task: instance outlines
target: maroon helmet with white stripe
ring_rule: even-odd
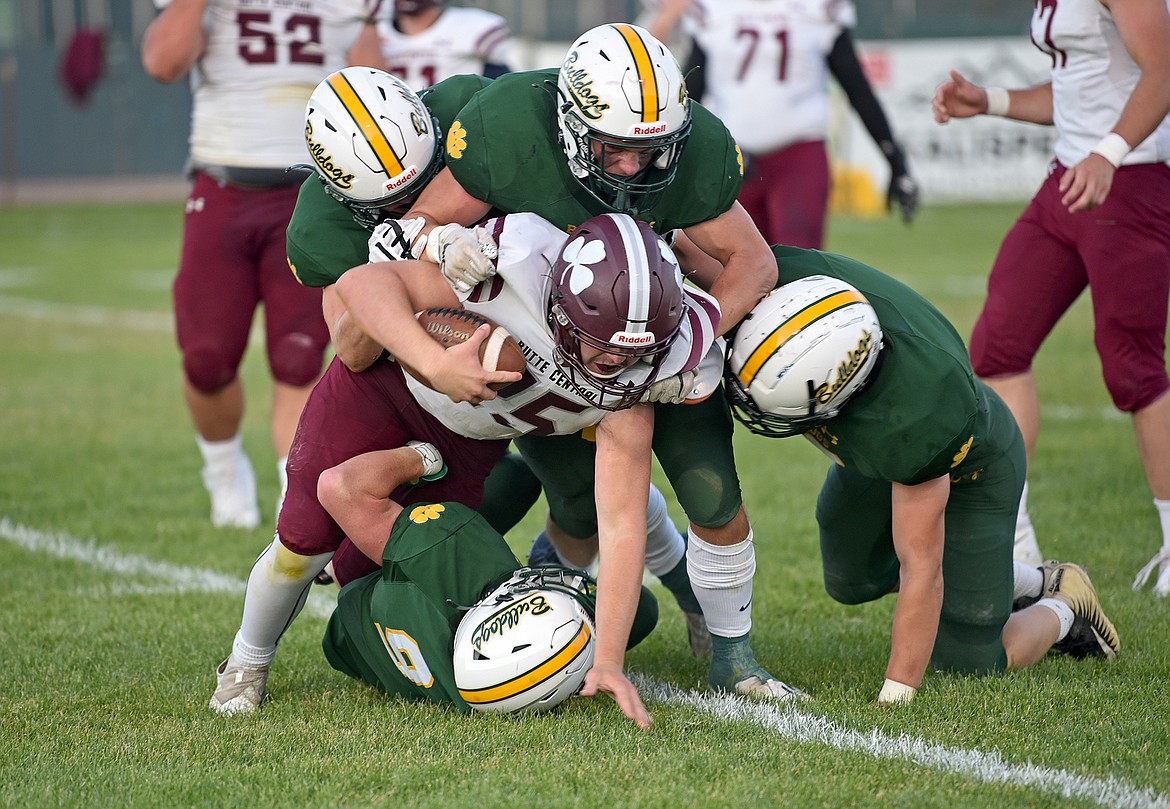
[[[570,235],[552,268],[548,321],[555,337],[557,365],[577,390],[605,409],[615,410],[633,405],[654,380],[658,368],[677,337],[687,308],[683,296],[681,271],[670,247],[645,223],[624,214],[606,214],[587,220]],[[616,367],[610,375],[589,369],[581,354],[582,344],[637,364]]]

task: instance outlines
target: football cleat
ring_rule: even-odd
[[[528,553],[527,562],[528,567],[555,566],[562,565],[553,546],[546,533],[542,531],[535,539]]]
[[[1165,597],[1170,595],[1170,547],[1163,547],[1137,574],[1131,588],[1136,591],[1143,587],[1153,572],[1157,568],[1159,572],[1153,588],[1154,595],[1158,597]]]
[[[253,713],[259,708],[265,694],[268,675],[268,669],[246,669],[237,664],[230,655],[217,669],[217,687],[209,703],[209,707],[221,716],[229,716]]]
[[[1035,604],[1047,592],[1053,572],[1061,563],[1056,560],[1048,560],[1036,568],[1041,572],[1043,579],[1040,595],[1034,596],[1022,596],[1013,602],[1012,612],[1015,612],[1026,608]]]
[[[1120,641],[1114,626],[1102,610],[1096,591],[1084,568],[1072,563],[1063,563],[1056,566],[1046,580],[1044,595],[1059,600],[1068,605],[1074,615],[1074,621],[1067,635],[1053,645],[1055,649],[1077,658],[1093,657],[1114,658],[1120,649]]]
[[[708,673],[708,684],[716,691],[779,701],[792,701],[812,699],[808,694],[779,680],[766,671],[755,659],[746,635],[739,639],[730,640],[730,646],[722,640],[715,651]]]
[[[808,694],[769,675],[765,671],[761,670],[760,674],[747,677],[735,683],[734,688],[735,693],[746,696],[781,701],[806,701],[812,699]]]
[[[697,613],[684,611],[683,614],[686,622],[689,646],[693,657],[697,660],[701,660],[711,657],[713,646],[711,636],[704,617],[701,613]]]
[[[256,483],[252,465],[246,454],[240,452],[229,465],[205,466],[202,471],[203,482],[211,498],[212,511],[210,516],[214,527],[226,527],[253,529],[259,525],[260,517],[256,496]]]

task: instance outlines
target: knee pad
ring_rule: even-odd
[[[1103,372],[1106,387],[1115,405],[1120,411],[1131,414],[1148,406],[1165,394],[1170,387],[1170,380],[1167,376],[1164,366],[1151,367],[1149,372],[1143,374],[1137,366],[1131,364],[1129,368],[1118,369],[1111,364],[1104,367]]]
[[[212,394],[224,388],[236,378],[238,368],[229,362],[221,350],[211,344],[187,348],[183,354],[183,369],[185,377],[191,386],[201,393]]]
[[[303,387],[313,383],[321,371],[324,358],[324,346],[318,344],[310,335],[294,332],[281,337],[268,348],[269,364],[273,378],[278,382],[295,387]]]

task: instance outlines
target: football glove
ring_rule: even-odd
[[[641,401],[648,403],[681,404],[689,397],[696,383],[699,373],[696,368],[688,371],[659,380],[653,383],[642,396]]]
[[[498,248],[486,229],[481,227],[467,228],[454,223],[436,227],[429,235],[426,242],[426,257],[439,265],[443,274],[455,291],[464,293],[495,274],[496,269],[494,261],[498,254]]]
[[[919,187],[916,181],[907,173],[892,175],[887,194],[887,210],[893,210],[895,204],[899,208],[903,221],[907,223],[911,222],[916,212],[919,201]]]
[[[403,220],[387,219],[376,226],[368,243],[369,251],[369,261],[373,263],[400,260],[416,259],[420,257],[425,239],[421,232],[426,223],[422,217]]]

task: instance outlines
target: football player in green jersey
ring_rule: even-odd
[[[578,691],[593,660],[596,583],[580,572],[559,568],[521,568],[501,536],[475,512],[460,503],[419,503],[400,512],[384,544],[381,570],[344,586],[323,638],[324,655],[335,669],[405,699],[451,704],[459,711],[541,712],[550,709]],[[657,601],[643,586],[629,641],[630,648],[647,636],[657,622]]]
[[[429,230],[412,248],[416,258],[424,252],[467,289],[493,274],[492,247],[472,228],[493,208],[507,213],[533,212],[569,231],[590,217],[607,212],[628,213],[651,224],[662,235],[678,229],[724,268],[708,289],[720,302],[722,332],[737,322],[775,283],[776,271],[766,243],[736,199],[743,180],[742,156],[720,120],[687,98],[681,70],[666,48],[637,25],[609,24],[587,31],[571,46],[560,68],[508,74],[474,96],[451,124],[446,137],[446,165],[403,218],[421,217]],[[685,564],[715,646],[707,680],[717,689],[787,700],[796,692],[766,671],[755,659],[750,645],[752,578],[755,566],[753,535],[743,504],[731,441],[732,421],[721,396],[682,408],[688,385],[676,379],[659,385],[648,400],[663,404],[656,407],[654,449],[690,522]],[[515,443],[543,485],[551,509],[548,527],[533,549],[551,539],[562,562],[581,567],[595,558],[597,521],[591,474],[594,445],[580,436],[521,438]]]
[[[1022,436],[1004,401],[974,376],[963,340],[939,310],[905,285],[857,261],[827,252],[773,246],[781,284],[740,323],[727,364],[726,389],[736,416],[755,433],[773,437],[804,435],[833,460],[816,506],[826,589],[835,600],[854,605],[897,592],[890,657],[879,703],[909,702],[919,687],[928,663],[938,670],[975,674],[1031,666],[1052,647],[1078,657],[1114,658],[1121,644],[1084,569],[1074,564],[1050,562],[1036,569],[1012,561],[1015,519],[1026,467]]]

